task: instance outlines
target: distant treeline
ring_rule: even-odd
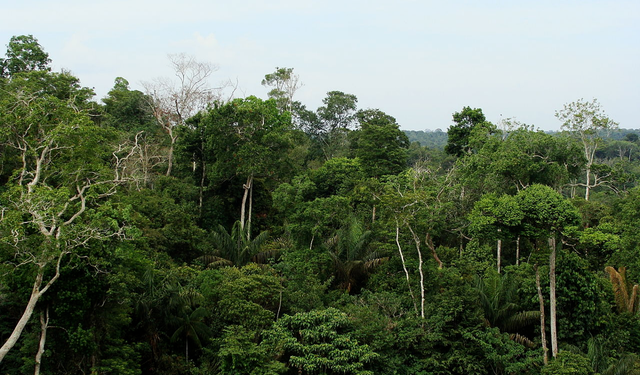
[[[422,131],[406,130],[404,132],[411,143],[418,142],[421,146],[436,149],[443,149],[447,143],[448,139],[447,132],[440,129],[434,130],[426,130]],[[609,134],[608,138],[612,140],[633,140],[632,134],[640,137],[640,129],[619,129]],[[545,133],[553,135],[559,134],[562,132],[556,131],[546,131]]]

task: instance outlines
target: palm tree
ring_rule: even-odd
[[[257,263],[263,262],[267,258],[269,254],[261,253],[261,248],[268,238],[268,232],[264,231],[252,239],[250,238],[247,230],[242,228],[240,221],[236,221],[233,226],[230,233],[220,224],[218,230],[212,233],[212,240],[215,249],[213,253],[198,258],[210,267],[221,266],[229,266],[233,265],[241,267],[253,261]]]
[[[608,358],[605,352],[605,346],[606,342],[601,338],[597,338],[591,337],[587,343],[587,357],[590,361],[594,372],[603,375],[638,375],[640,372],[634,367],[638,363],[638,359],[635,355],[626,353],[617,359]]]
[[[534,347],[533,341],[518,332],[524,328],[537,322],[540,317],[540,312],[536,310],[522,311],[514,301],[516,296],[517,290],[513,279],[508,273],[504,274],[499,274],[495,271],[488,277],[483,278],[476,275],[474,278],[474,288],[478,292],[479,302],[484,312],[484,320],[486,325],[490,327],[498,327],[500,331],[509,333],[511,339],[529,347]]]
[[[353,216],[348,223],[336,232],[336,234],[328,240],[325,243],[334,262],[336,282],[340,288],[348,291],[349,293],[358,291],[362,283],[374,269],[389,259],[383,256],[371,246],[372,232],[369,230],[365,230],[361,222]]]
[[[198,348],[202,348],[202,339],[210,337],[212,333],[210,329],[202,320],[210,314],[204,307],[198,307],[195,310],[187,306],[179,312],[179,315],[174,317],[174,323],[177,327],[171,338],[172,343],[182,337],[185,341],[185,356],[187,363],[189,359],[189,342],[190,340],[194,342]]]
[[[613,289],[615,299],[619,312],[628,312],[633,314],[638,312],[639,308],[639,302],[638,290],[639,286],[637,284],[630,288],[630,284],[626,278],[626,267],[621,267],[616,271],[612,266],[607,266],[604,271],[609,274]]]
[[[204,336],[208,328],[202,327],[197,322],[201,319],[200,315],[207,311],[194,313],[201,308],[193,309],[202,302],[203,296],[193,287],[183,285],[175,273],[164,273],[160,271],[148,269],[143,278],[144,292],[140,293],[135,305],[135,309],[139,322],[138,328],[147,339],[151,347],[152,360],[157,361],[162,355],[161,342],[164,335],[162,332],[179,327],[170,339],[174,340],[183,334],[183,330],[189,326],[189,322],[194,323],[192,328],[186,331],[196,331],[200,335],[197,339]],[[194,340],[192,332],[186,332],[186,339]],[[186,352],[188,357],[188,341]],[[195,344],[199,346],[199,340]]]

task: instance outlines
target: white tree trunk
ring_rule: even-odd
[[[589,164],[586,168],[586,175],[585,194],[585,200],[588,201],[589,199],[590,194],[590,190],[591,184],[590,186],[591,172],[591,167]]]
[[[408,223],[406,224],[412,235],[414,239],[415,244],[419,259],[419,265],[420,285],[419,283],[420,289],[421,303],[420,314],[421,318],[425,319],[425,313],[424,315],[425,307],[425,292],[424,281],[423,262],[421,250],[421,245],[420,240],[416,233],[413,230],[411,226]]]
[[[403,268],[406,278],[408,286],[409,292],[411,296],[416,314],[418,314],[418,310],[415,298],[415,296],[412,290],[409,273],[406,267],[406,264],[403,252],[399,240],[399,235],[400,231],[398,222],[397,224],[396,222],[396,242],[399,252]]]
[[[543,361],[544,365],[548,365],[548,349],[546,339],[546,329],[545,316],[544,301],[540,281],[540,276],[537,264],[535,268],[536,274],[536,284],[539,302],[540,314],[540,324],[541,340],[543,351]]]
[[[520,250],[520,236],[518,236],[516,240],[516,266],[519,266]]]
[[[41,297],[60,276],[60,265],[63,258],[68,252],[63,252],[57,256],[56,273],[42,289],[41,288],[46,264],[40,265],[33,286],[29,301],[22,315],[8,339],[0,349],[0,364],[6,355],[13,347],[17,342],[21,335],[25,327],[32,315],[38,301]]]
[[[169,127],[169,134],[171,142],[170,145],[168,153],[168,165],[166,173],[166,176],[170,176],[172,171],[173,161],[174,157],[173,157],[175,145],[177,138],[177,134],[174,134],[173,129],[174,128]]]
[[[35,359],[35,368],[34,375],[40,375],[41,362],[45,347],[47,332],[49,321],[49,312],[47,306],[45,312],[41,312],[40,316],[41,330],[41,335],[39,343],[39,347]]]
[[[500,273],[501,273],[501,256],[502,244],[502,240],[498,239],[500,240],[497,240],[497,272]]]
[[[246,184],[243,185],[244,192],[242,201],[241,206],[241,228],[244,232],[245,228],[246,218],[246,207],[253,180],[253,175],[250,175],[247,180]]]
[[[557,318],[556,309],[557,305],[556,294],[556,241],[554,237],[549,238],[549,245],[551,250],[549,266],[550,290],[550,323],[552,355],[555,359],[558,353],[557,330]]]

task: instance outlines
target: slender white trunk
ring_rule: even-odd
[[[586,168],[586,175],[585,194],[585,200],[588,201],[589,199],[590,194],[590,190],[591,184],[590,186],[591,172],[591,167],[589,164]]]
[[[520,250],[520,236],[518,236],[516,240],[516,266],[519,266]]]
[[[253,182],[253,178],[252,176],[252,181],[249,188],[249,206],[247,218],[247,229],[246,233],[247,235],[247,239],[251,239],[251,233],[252,213],[252,204]]]
[[[38,301],[41,297],[60,276],[60,265],[63,258],[68,252],[63,252],[58,256],[55,275],[51,278],[45,286],[41,288],[46,264],[40,264],[33,286],[30,298],[22,315],[8,339],[0,349],[0,364],[6,355],[15,345],[19,339],[25,327],[32,315]]]
[[[501,273],[501,256],[502,244],[502,240],[498,239],[500,240],[497,240],[497,272],[500,273]]]
[[[243,185],[244,192],[241,207],[241,228],[244,232],[245,227],[246,217],[246,206],[247,200],[249,196],[249,191],[250,191],[253,179],[253,175],[250,175],[247,180],[246,184]]]
[[[202,170],[200,182],[199,195],[199,207],[200,215],[202,210],[203,204],[203,196],[204,188],[206,173],[206,165],[203,160],[202,165]]]
[[[413,237],[418,255],[419,259],[419,265],[420,285],[419,283],[420,288],[421,304],[420,314],[421,318],[425,317],[424,311],[425,309],[425,293],[424,282],[423,263],[420,240],[416,233],[413,230],[411,226],[407,222],[407,226],[411,233]]]
[[[174,149],[177,138],[177,135],[174,135],[173,128],[169,126],[169,134],[171,141],[168,154],[168,165],[167,169],[166,176],[170,176],[172,171],[173,159]]]
[[[17,342],[21,335],[21,334],[32,315],[37,302],[41,296],[40,287],[42,283],[44,270],[40,268],[34,282],[30,298],[22,315],[8,339],[0,349],[0,363],[6,355],[13,347]]]
[[[35,359],[35,368],[34,375],[39,375],[41,366],[41,362],[45,347],[47,332],[49,321],[49,311],[47,307],[44,312],[40,312],[41,335],[39,343],[39,347]]]
[[[545,317],[544,300],[541,287],[539,270],[536,264],[535,268],[536,274],[536,284],[539,302],[540,316],[540,325],[541,339],[543,351],[543,361],[544,365],[548,365],[548,349],[546,339],[546,328]]]
[[[555,359],[558,353],[557,330],[557,318],[556,309],[557,305],[556,296],[556,242],[554,236],[549,239],[549,245],[551,249],[549,266],[550,290],[550,323],[552,354]]]
[[[406,278],[408,286],[409,292],[411,296],[416,314],[418,314],[418,310],[415,298],[415,296],[412,290],[409,273],[406,267],[406,264],[403,252],[399,240],[399,235],[400,231],[398,222],[397,224],[396,222],[396,242],[399,252],[403,268]]]

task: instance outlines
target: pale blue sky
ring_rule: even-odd
[[[0,47],[2,51],[12,35],[33,34],[52,58],[54,70],[68,69],[81,79],[83,85],[95,88],[98,100],[105,96],[118,76],[126,78],[134,89],[142,89],[140,82],[172,75],[166,54],[183,52],[220,66],[211,81],[212,85],[229,78],[239,81],[240,94],[265,97],[268,90],[260,85],[262,78],[277,67],[292,67],[304,85],[295,97],[312,109],[318,108],[327,91],[337,90],[357,95],[360,108],[378,108],[395,117],[404,130],[446,129],[451,123],[451,114],[467,106],[482,108],[488,119],[497,123],[501,115],[547,130],[557,130],[560,124],[553,114],[566,103],[582,98],[599,100],[609,116],[624,128],[640,128],[637,112],[640,101],[640,7],[639,1],[545,1],[466,1],[290,0],[268,1],[134,0],[90,1],[82,0],[32,1],[4,1],[0,15]]]

